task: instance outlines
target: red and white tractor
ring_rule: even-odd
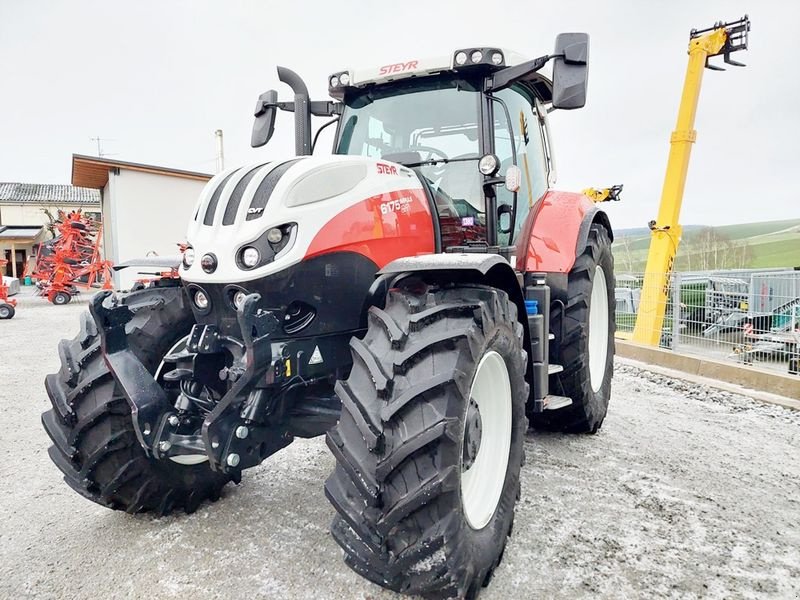
[[[324,488],[336,512],[331,528],[349,566],[379,586],[429,597],[472,597],[487,583],[502,557],[519,497],[525,435],[530,426],[568,432],[597,432],[607,414],[613,366],[614,287],[611,228],[607,216],[584,194],[556,191],[547,114],[585,105],[589,36],[573,33],[558,35],[554,53],[531,61],[494,46],[463,48],[433,60],[414,59],[373,69],[338,71],[328,79],[331,101],[310,101],[302,79],[283,67],[277,74],[294,92],[294,100],[282,103],[274,90],[261,95],[256,106],[252,146],[268,142],[279,110],[294,112],[297,156],[225,170],[208,183],[191,218],[178,278],[164,278],[130,293],[98,293],[82,320],[79,336],[60,345],[62,369],[45,380],[52,407],[42,417],[53,444],[49,454],[76,492],[104,506],[129,512],[194,510],[206,499],[217,500],[223,486],[297,438],[324,435],[337,463]],[[313,156],[311,115],[331,117],[336,129],[333,155]],[[552,78],[540,73],[552,61]]]

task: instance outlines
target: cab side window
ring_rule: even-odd
[[[495,151],[500,161],[500,174],[504,174],[508,166],[512,165],[512,143],[516,153],[517,165],[522,171],[521,187],[517,193],[517,204],[514,237],[507,233],[498,232],[498,240],[500,244],[507,244],[515,239],[534,204],[544,195],[548,187],[548,170],[541,127],[533,103],[533,99],[521,88],[512,87],[496,93],[495,97],[503,101],[508,111],[508,117],[499,102],[494,104]],[[502,186],[496,186],[498,205],[513,205],[514,195]]]

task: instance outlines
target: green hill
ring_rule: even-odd
[[[710,227],[693,225],[684,227],[684,235],[676,260],[676,271],[746,268],[800,267],[800,219],[785,220]],[[613,248],[618,272],[645,270],[651,235],[640,228],[616,230]]]

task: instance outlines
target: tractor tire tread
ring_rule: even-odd
[[[462,516],[456,519],[451,507],[459,501],[461,443],[460,438],[461,417],[452,412],[472,385],[467,365],[474,365],[488,334],[497,325],[508,324],[518,346],[514,367],[523,378],[526,353],[521,349],[523,329],[518,325],[516,307],[503,292],[477,284],[419,294],[391,289],[384,309],[370,309],[370,327],[364,339],[351,341],[354,361],[350,377],[336,388],[343,393],[342,415],[338,425],[327,434],[327,442],[338,462],[325,485],[326,495],[338,512],[330,528],[333,537],[343,550],[347,565],[368,580],[397,592],[420,594],[427,598],[462,597],[475,592],[499,562],[499,557],[481,565],[472,563],[471,553],[458,541],[465,526]],[[528,422],[522,414],[518,435],[523,436]],[[520,467],[525,454],[520,441],[517,459]],[[381,437],[384,443],[371,447],[374,437]],[[510,534],[510,522],[503,532],[503,538]],[[452,461],[442,465],[442,455]],[[527,382],[518,389],[527,393]],[[520,397],[520,415],[525,399]]]
[[[53,443],[48,453],[70,487],[86,498],[103,506],[132,513],[155,511],[159,514],[167,514],[173,510],[194,511],[205,499],[216,500],[231,477],[212,471],[204,464],[187,467],[175,463],[150,459],[139,444],[133,425],[130,409],[105,362],[100,348],[99,331],[88,313],[81,317],[80,330],[76,337],[59,345],[61,364],[60,372],[46,376],[45,386],[52,408],[43,414],[42,423]],[[164,347],[182,332],[187,332],[193,320],[180,287],[151,289],[117,296],[123,304],[142,307],[126,325],[129,345],[148,369],[154,370],[165,352]]]

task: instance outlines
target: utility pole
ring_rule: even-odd
[[[217,149],[216,162],[216,172],[221,172],[224,168],[224,159],[223,136],[223,132],[220,128],[214,131],[215,136]]]

